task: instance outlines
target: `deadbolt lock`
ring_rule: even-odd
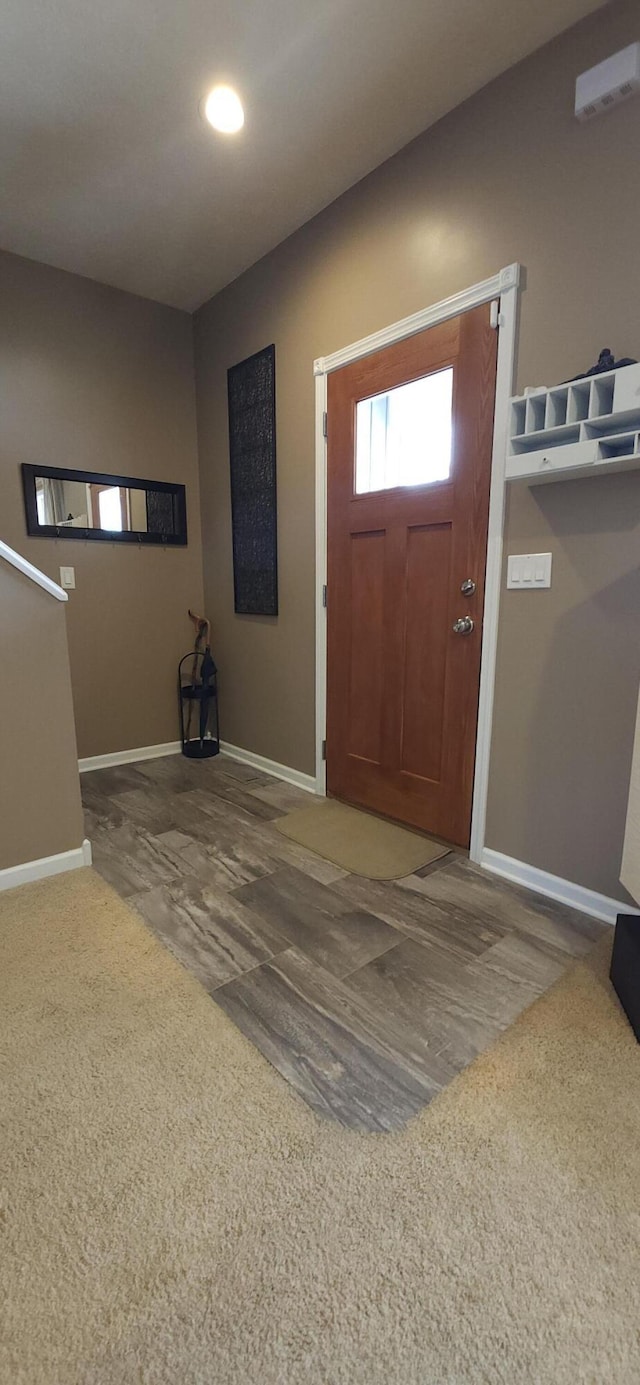
[[[475,593],[476,589],[476,584],[471,578],[467,578],[462,582],[460,590],[463,595],[469,597]]]
[[[472,618],[468,616],[464,616],[455,621],[452,628],[454,633],[464,635],[470,634],[474,628],[474,622]]]

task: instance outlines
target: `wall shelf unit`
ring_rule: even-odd
[[[640,364],[629,366],[555,387],[536,389],[510,401],[510,434],[507,454],[506,479],[510,481],[518,479],[537,484],[590,475],[616,473],[640,468]]]

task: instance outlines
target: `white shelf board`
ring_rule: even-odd
[[[523,481],[531,485],[545,484],[589,476],[609,475],[640,469],[640,454],[583,462],[573,465],[569,463],[562,466],[550,467],[533,467],[528,471],[510,471],[511,461],[523,462],[526,458],[530,461],[535,454],[524,454],[516,458],[509,458],[507,462],[506,481]]]
[[[534,451],[545,446],[580,440],[580,431],[581,425],[578,421],[532,432],[514,435],[511,439],[511,446],[515,451],[520,452],[527,450]]]
[[[506,480],[523,480],[530,484],[542,484],[589,475],[609,475],[640,468],[640,368],[639,364],[517,397],[511,400],[511,420],[515,430],[509,440],[506,467]],[[560,417],[566,396],[568,419],[548,427],[532,427],[530,423]],[[603,457],[601,453],[617,448],[622,448],[622,454]],[[610,409],[617,401],[618,411]],[[524,421],[524,431],[519,430]]]
[[[586,429],[598,434],[615,436],[616,433],[637,431],[640,427],[640,409],[627,410],[614,414],[593,417],[584,421]]]

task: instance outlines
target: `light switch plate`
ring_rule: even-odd
[[[75,569],[71,566],[60,566],[60,586],[66,590],[74,590],[76,585],[75,578]]]
[[[507,573],[507,588],[511,589],[526,590],[551,588],[552,553],[542,553],[540,554],[508,554]]]

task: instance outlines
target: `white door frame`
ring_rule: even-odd
[[[470,851],[471,860],[479,862],[484,848],[502,563],[505,490],[505,467],[510,398],[514,391],[514,381],[520,266],[516,263],[502,269],[498,274],[338,351],[314,361],[315,394],[316,506],[316,793],[326,796],[326,764],[323,757],[323,743],[326,737],[327,642],[324,592],[327,576],[327,477],[325,423],[328,374],[362,357],[487,302],[496,301],[493,324],[499,328],[484,608]]]

